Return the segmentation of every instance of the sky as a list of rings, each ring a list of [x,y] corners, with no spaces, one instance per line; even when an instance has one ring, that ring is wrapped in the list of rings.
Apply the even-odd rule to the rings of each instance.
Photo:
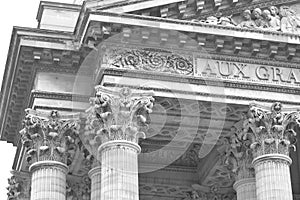
[[[0,79],[2,80],[3,75],[5,67],[8,50],[12,32],[13,26],[30,27],[36,28],[37,26],[36,16],[40,0],[12,0],[8,1],[1,1],[2,8],[0,14],[0,24],[1,28],[0,35]],[[7,178],[11,177],[10,172],[12,167],[14,155],[15,155],[16,148],[2,140],[0,143],[1,160],[0,169],[0,199],[7,199],[7,191],[6,187],[8,186]],[[56,0],[55,2],[73,3],[75,0]],[[0,81],[0,87],[2,82]],[[49,1],[54,1],[52,0],[46,0]]]

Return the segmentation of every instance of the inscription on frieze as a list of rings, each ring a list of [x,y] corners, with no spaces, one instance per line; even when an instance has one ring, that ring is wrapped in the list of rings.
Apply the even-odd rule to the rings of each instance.
[[[300,66],[286,67],[284,65],[278,66],[278,65],[254,63],[239,61],[232,61],[233,59],[229,61],[216,58],[208,58],[196,53],[188,52],[184,54],[177,52],[173,52],[160,49],[150,48],[143,48],[139,49],[129,48],[130,49],[122,48],[106,48],[101,63],[102,67],[108,67],[129,69],[147,71],[170,74],[175,74],[187,76],[210,78],[217,80],[229,80],[241,82],[253,83],[270,84],[290,86],[300,86]]]
[[[231,79],[244,82],[261,82],[266,83],[264,82],[279,84],[288,84],[299,85],[300,81],[300,69],[273,66],[257,64],[237,62],[217,60],[212,59],[200,58],[195,58],[195,76],[216,78],[217,79],[224,79],[229,80]]]

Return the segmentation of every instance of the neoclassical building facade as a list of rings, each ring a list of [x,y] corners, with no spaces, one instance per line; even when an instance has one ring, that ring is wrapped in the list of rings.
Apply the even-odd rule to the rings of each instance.
[[[16,145],[17,150],[12,168],[12,175],[8,180],[8,199],[13,200],[237,200],[300,200],[300,143],[296,141],[300,136],[300,5],[299,0],[129,0],[87,0],[80,5],[41,1],[37,14],[38,28],[17,27],[13,29],[1,91],[0,118],[1,122],[0,139]]]

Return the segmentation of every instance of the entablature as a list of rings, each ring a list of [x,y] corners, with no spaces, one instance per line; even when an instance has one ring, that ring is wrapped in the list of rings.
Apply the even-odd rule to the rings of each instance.
[[[154,0],[146,0],[142,1],[140,0],[124,1],[116,0],[110,1],[106,1],[90,0],[92,1],[87,1],[85,6],[89,8],[94,11],[100,11],[118,13],[131,13],[139,15],[161,17],[179,19],[205,19],[211,16],[227,16],[239,14],[243,12],[245,8],[252,10],[258,7],[262,9],[277,5],[296,3],[298,0],[278,0],[274,1],[268,0],[269,1],[261,0],[257,1],[251,0],[214,0],[210,1],[200,0],[168,0],[164,1]]]
[[[232,27],[180,20],[168,19],[154,17],[123,14],[92,12],[86,16],[84,24],[76,32],[78,36],[82,34],[81,41],[82,44],[92,49],[102,42],[112,40],[117,37],[121,42],[129,44],[131,43],[158,46],[162,48],[177,48],[183,50],[205,51],[209,53],[222,54],[229,56],[234,55],[242,56],[250,58],[258,58],[270,60],[288,61],[290,63],[299,62],[298,56],[300,47],[300,35],[295,34],[272,31],[253,29],[252,30],[236,27]]]

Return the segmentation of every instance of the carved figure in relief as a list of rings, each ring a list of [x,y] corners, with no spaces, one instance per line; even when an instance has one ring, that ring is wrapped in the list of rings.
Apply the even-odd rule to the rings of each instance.
[[[219,24],[225,26],[235,27],[236,26],[235,22],[232,21],[231,17],[221,17],[219,20]]]
[[[260,8],[255,8],[252,12],[252,13],[254,20],[255,23],[257,27],[264,28],[266,28],[267,25],[263,19],[262,14],[262,12]]]
[[[245,10],[242,14],[242,16],[244,20],[245,21],[242,21],[239,25],[238,23],[238,27],[244,28],[248,28],[252,29],[257,28],[257,26],[255,22],[251,19],[251,11],[249,10]]]
[[[279,9],[275,6],[270,6],[269,9],[270,12],[272,17],[274,17],[280,20],[279,11]]]
[[[286,6],[282,6],[283,7],[280,7],[281,25],[281,30],[282,32],[291,33],[299,33],[300,31],[300,18],[297,16],[295,11],[290,8]]]
[[[265,26],[262,28],[268,28],[270,30],[276,31],[280,30],[280,19],[278,17],[274,16],[272,16],[271,12],[268,10],[264,10],[262,14],[264,20]]]
[[[218,23],[218,18],[213,16],[210,16],[209,18],[208,16],[205,22],[209,24],[217,25]]]

